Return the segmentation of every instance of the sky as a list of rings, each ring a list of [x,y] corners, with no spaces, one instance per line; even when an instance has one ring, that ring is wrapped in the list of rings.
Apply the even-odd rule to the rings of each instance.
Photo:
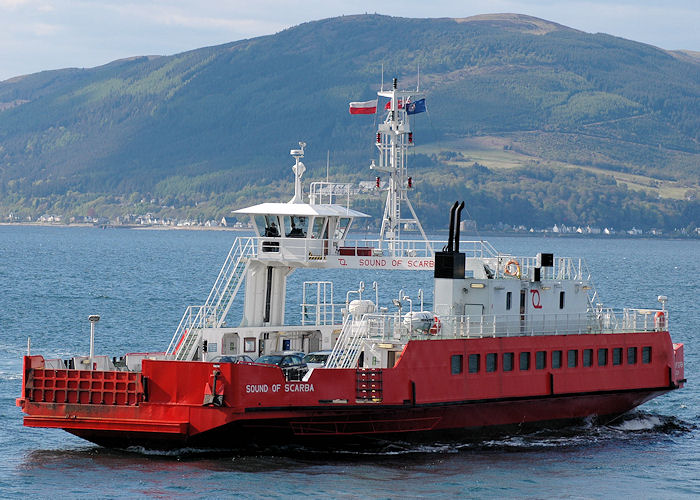
[[[200,0],[0,0],[0,81],[16,76],[45,70],[72,67],[94,67],[122,58],[141,55],[169,55],[197,48],[274,33],[304,22],[344,15],[374,13],[405,17],[465,17],[481,14],[506,12],[531,15],[591,33],[606,33],[668,49],[700,50],[700,0],[488,0],[406,0],[402,1],[328,0]]]

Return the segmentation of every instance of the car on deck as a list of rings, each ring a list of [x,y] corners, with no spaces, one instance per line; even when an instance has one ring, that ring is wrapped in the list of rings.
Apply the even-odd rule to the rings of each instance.
[[[296,351],[281,351],[261,356],[254,361],[257,363],[275,365],[279,366],[282,370],[287,380],[301,380],[308,369],[303,360],[304,353]]]

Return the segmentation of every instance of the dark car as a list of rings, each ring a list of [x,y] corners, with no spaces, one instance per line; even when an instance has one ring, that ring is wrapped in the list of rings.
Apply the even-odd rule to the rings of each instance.
[[[296,352],[278,352],[259,357],[255,362],[257,363],[275,365],[279,366],[282,370],[287,380],[301,380],[308,370],[306,365],[302,360],[304,353]]]
[[[217,356],[211,359],[209,362],[216,363],[253,363],[254,361],[250,356],[242,354],[238,354],[234,355],[227,355]]]

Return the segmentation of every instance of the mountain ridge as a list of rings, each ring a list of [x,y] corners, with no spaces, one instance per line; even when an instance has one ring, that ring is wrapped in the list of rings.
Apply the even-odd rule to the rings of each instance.
[[[373,98],[380,79],[379,61],[384,61],[386,77],[398,76],[402,87],[415,86],[415,74],[420,65],[421,85],[429,95],[430,125],[417,116],[416,143],[430,146],[462,137],[494,136],[506,139],[508,146],[537,160],[560,162],[687,184],[688,191],[698,186],[700,68],[690,56],[607,35],[593,35],[537,18],[514,14],[498,14],[459,19],[416,19],[371,15],[346,16],[308,22],[270,35],[201,48],[169,56],[134,56],[89,69],[66,69],[27,75],[0,82],[0,103],[15,103],[0,107],[0,209],[30,212],[70,205],[69,192],[87,200],[69,208],[78,212],[99,198],[117,197],[122,210],[136,210],[128,201],[149,194],[166,205],[193,211],[196,205],[220,214],[287,176],[285,157],[290,146],[303,139],[317,151],[332,150],[341,176],[368,176],[363,166],[374,156],[372,121],[346,115],[347,101]],[[677,201],[652,203],[668,224],[681,221]],[[416,161],[440,173],[441,163],[423,156]],[[306,163],[319,170],[327,155]]]

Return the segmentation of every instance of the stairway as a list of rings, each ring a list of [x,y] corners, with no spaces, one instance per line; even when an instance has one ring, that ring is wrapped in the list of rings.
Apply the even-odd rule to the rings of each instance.
[[[219,328],[223,326],[229,310],[244,280],[250,258],[255,256],[255,238],[237,238],[234,243],[207,299],[204,306],[188,306],[166,352],[167,355],[172,356],[177,360],[193,361],[201,341],[203,328]]]

